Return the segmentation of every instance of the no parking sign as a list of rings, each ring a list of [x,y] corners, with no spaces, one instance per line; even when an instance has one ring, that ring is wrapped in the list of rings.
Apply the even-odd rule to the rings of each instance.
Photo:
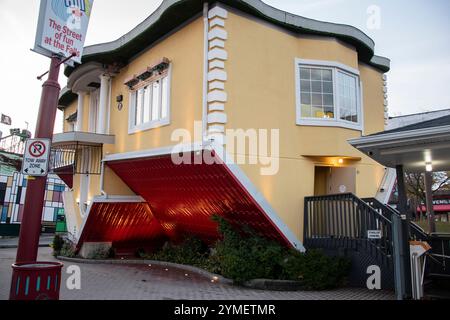
[[[50,139],[28,139],[26,142],[22,168],[22,174],[32,176],[45,176],[48,174],[48,170],[50,150]]]

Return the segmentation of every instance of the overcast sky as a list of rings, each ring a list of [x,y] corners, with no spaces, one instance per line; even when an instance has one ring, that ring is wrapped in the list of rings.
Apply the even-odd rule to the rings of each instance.
[[[446,0],[265,0],[266,3],[283,10],[314,19],[347,24],[357,27],[370,36],[376,42],[376,54],[388,57],[392,60],[392,69],[389,74],[389,93],[390,115],[399,115],[450,108],[450,1]],[[0,112],[12,117],[14,127],[26,128],[25,121],[29,122],[30,130],[34,133],[41,90],[41,84],[35,77],[48,69],[49,59],[29,51],[33,47],[40,0],[0,0],[0,69],[3,75],[0,79],[2,98]],[[158,0],[95,0],[86,45],[115,40],[138,24],[154,11],[162,1]],[[368,21],[372,14],[367,11],[374,5],[380,9],[380,23],[379,28],[368,27]],[[62,115],[59,113],[55,131],[62,131]],[[11,128],[0,124],[0,130],[6,134]],[[61,87],[65,86],[66,78],[60,76]]]

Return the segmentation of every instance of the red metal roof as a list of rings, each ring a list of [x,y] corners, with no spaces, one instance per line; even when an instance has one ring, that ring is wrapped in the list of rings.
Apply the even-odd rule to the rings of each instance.
[[[293,246],[277,226],[225,164],[174,164],[170,154],[156,157],[123,160],[108,162],[107,164],[134,192],[146,200],[154,217],[159,223],[167,236],[175,241],[186,235],[195,235],[206,241],[211,241],[218,238],[217,225],[210,218],[216,214],[222,216],[234,224],[250,226],[262,235],[288,246]],[[109,239],[120,239],[119,234],[112,231],[101,219],[90,223],[91,228],[100,228],[102,232],[91,230],[95,241],[99,241],[107,235]],[[89,217],[109,215],[119,214],[123,218],[133,214],[132,209],[122,213],[118,208],[111,207],[114,212],[102,209],[100,213],[93,213],[101,209],[98,205],[92,208]],[[145,232],[161,232],[157,227],[146,231],[140,236],[145,238]],[[128,236],[133,235],[135,231],[127,228]],[[119,229],[120,222],[116,218],[117,223],[112,225]],[[153,219],[148,219],[146,223],[152,223]],[[191,152],[191,160],[195,156]],[[136,226],[144,222],[140,221]]]
[[[120,202],[112,203],[100,203],[94,202],[90,210],[80,237],[78,244],[78,248],[85,242],[112,242],[114,247],[118,249],[141,248],[146,248],[151,247],[165,239],[163,230],[146,203],[124,203]]]

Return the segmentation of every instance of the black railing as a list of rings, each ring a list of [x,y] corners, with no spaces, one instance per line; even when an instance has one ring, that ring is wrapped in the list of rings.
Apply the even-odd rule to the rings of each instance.
[[[379,259],[385,263],[392,263],[393,246],[392,241],[392,224],[390,219],[362,200],[351,194],[334,195],[311,197],[305,198],[304,222],[304,241],[307,246],[327,248],[364,249],[373,257]],[[369,237],[369,233],[374,234],[374,236]]]
[[[78,143],[71,143],[62,145],[60,143],[52,148],[50,162],[50,171],[57,174],[90,174],[97,175],[101,174],[101,162],[103,154],[102,145],[94,145]]]
[[[381,214],[390,220],[391,220],[392,215],[400,216],[400,213],[394,208],[388,205],[386,205],[374,198],[364,198],[363,201],[367,203]],[[410,236],[412,240],[428,241],[429,236],[422,228],[413,222],[410,222]]]

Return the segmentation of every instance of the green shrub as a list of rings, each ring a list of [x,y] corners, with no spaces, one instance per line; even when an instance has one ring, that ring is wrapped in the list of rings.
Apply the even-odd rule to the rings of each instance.
[[[328,257],[320,250],[311,249],[304,253],[297,252],[293,250],[290,253],[282,262],[283,270],[281,278],[291,280],[301,281],[305,287],[305,289],[316,290],[321,290],[332,289],[344,285],[346,277],[350,269],[350,262],[347,258],[333,257]]]
[[[53,254],[55,257],[59,255],[63,247],[64,243],[65,243],[63,238],[59,235],[55,235],[53,239],[51,247],[53,248]]]
[[[145,258],[153,260],[163,261],[181,264],[191,265],[195,266],[204,267],[207,265],[208,249],[206,245],[199,239],[194,237],[190,237],[185,239],[181,244],[173,245],[175,244],[166,243],[161,250],[155,253],[147,255],[144,255]]]
[[[75,247],[71,244],[66,242],[67,243],[64,243],[59,254],[59,256],[67,257],[72,258],[76,257],[76,251]]]
[[[218,241],[216,245],[216,252],[214,258],[218,264],[218,268],[222,275],[232,279],[239,283],[252,279],[261,278],[272,279],[276,279],[281,272],[281,267],[280,263],[285,253],[285,249],[277,243],[258,236],[250,228],[243,228],[240,230],[233,226],[224,219],[216,216],[213,221],[218,222],[218,228],[219,232],[222,236],[222,240]]]
[[[196,238],[189,238],[177,245],[166,243],[161,250],[153,254],[147,255],[139,251],[140,256],[149,259],[196,266],[232,279],[238,284],[253,279],[270,279],[293,280],[302,282],[305,289],[322,290],[334,288],[343,285],[351,263],[347,259],[328,257],[318,250],[310,250],[306,253],[301,253],[293,249],[288,249],[275,242],[257,235],[255,231],[245,226],[238,228],[219,216],[215,216],[213,220],[218,223],[218,230],[221,238],[212,248],[208,248],[202,241]]]
[[[224,276],[232,279],[238,283],[253,279],[277,279],[301,281],[306,289],[321,290],[334,288],[343,285],[350,266],[349,260],[344,258],[328,257],[318,250],[308,250],[305,254],[292,249],[286,249],[277,243],[258,236],[254,231],[248,228],[236,228],[222,218],[217,216],[213,219],[218,222],[218,229],[223,239],[216,244],[216,253],[214,257],[218,266],[217,270]]]

